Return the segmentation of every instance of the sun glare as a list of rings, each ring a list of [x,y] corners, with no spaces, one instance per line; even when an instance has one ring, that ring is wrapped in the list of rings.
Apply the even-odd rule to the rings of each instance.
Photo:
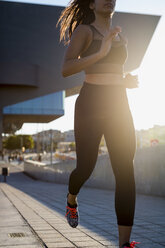
[[[158,35],[155,35],[152,40],[148,48],[148,49],[139,69],[133,72],[133,74],[138,74],[139,82],[139,88],[135,89],[127,90],[131,109],[134,120],[135,126],[138,129],[151,127],[155,124],[165,123],[165,117],[164,113],[165,101],[164,95],[165,89],[165,84],[164,63],[163,59],[165,56],[165,51],[164,47],[165,41],[165,37],[160,40]],[[158,32],[158,30],[155,31]],[[159,30],[159,25],[158,28]]]

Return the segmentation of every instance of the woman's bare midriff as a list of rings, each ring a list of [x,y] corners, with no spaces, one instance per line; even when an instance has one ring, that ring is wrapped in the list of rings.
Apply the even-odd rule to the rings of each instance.
[[[123,74],[111,73],[101,73],[96,74],[85,74],[85,82],[93,84],[106,85],[123,85],[124,83],[124,79],[123,81],[124,77]]]

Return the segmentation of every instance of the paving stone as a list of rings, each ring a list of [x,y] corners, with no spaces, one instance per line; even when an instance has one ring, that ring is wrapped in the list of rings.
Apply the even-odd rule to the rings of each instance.
[[[117,240],[117,238],[113,236],[114,237],[107,235],[109,236],[102,236],[96,235],[92,235],[92,239],[93,238],[98,241],[112,241],[110,242],[115,241]]]
[[[154,236],[150,236],[150,238],[151,240],[156,242],[159,243],[164,243],[165,245],[165,236],[158,236],[160,237]]]
[[[14,245],[10,246],[6,245],[8,246],[0,246],[2,248],[39,248],[42,246],[38,245],[21,245],[17,246],[19,245]]]
[[[71,242],[76,241],[86,241],[84,242],[88,241],[91,241],[92,239],[92,238],[88,236],[84,237],[77,236],[73,237],[69,237],[70,241],[73,241]]]
[[[100,245],[101,246],[101,244],[100,244],[96,241],[92,240],[93,241],[77,241],[79,242],[75,241],[74,243],[78,246],[82,246],[86,247],[91,246],[95,246]]]
[[[163,248],[164,246],[157,243],[153,243],[147,242],[149,243],[141,244],[139,247],[139,245],[136,247],[142,248],[140,247],[145,248]]]
[[[50,233],[44,232],[46,233],[39,233],[39,236],[42,238],[46,237],[47,238],[55,238],[53,237],[59,238],[64,237],[60,234],[56,234],[58,233],[52,234],[54,233]]]
[[[47,247],[50,248],[60,248],[58,247],[65,248],[69,248],[76,247],[76,246],[68,242],[61,242],[63,243],[59,242],[61,243],[46,243]]]
[[[81,246],[77,246],[75,247],[82,248],[97,248],[95,247],[99,248],[102,247],[100,248],[106,247],[100,244],[100,245],[93,244],[92,246],[92,244],[90,245],[91,244],[84,246],[79,245]],[[116,247],[115,246],[115,248],[116,248]]]
[[[45,243],[49,243],[62,242],[67,242],[68,240],[64,237],[45,237],[47,236],[43,237],[42,235],[42,239]]]
[[[69,238],[70,237],[86,237],[89,236],[83,233],[77,233],[79,234],[75,233],[65,233],[64,236]]]

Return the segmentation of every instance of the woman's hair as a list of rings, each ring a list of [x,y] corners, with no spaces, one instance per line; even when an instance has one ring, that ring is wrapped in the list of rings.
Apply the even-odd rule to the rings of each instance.
[[[63,38],[64,42],[64,45],[67,45],[69,43],[73,32],[79,24],[88,24],[92,23],[95,19],[95,15],[92,9],[89,8],[90,3],[95,1],[93,0],[70,0],[69,5],[68,7],[67,7],[62,11],[57,23],[56,26],[57,27],[60,22],[60,42],[61,42]]]

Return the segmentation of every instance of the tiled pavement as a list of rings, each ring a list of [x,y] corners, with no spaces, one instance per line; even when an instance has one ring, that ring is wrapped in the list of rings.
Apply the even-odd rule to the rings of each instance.
[[[80,222],[77,228],[71,228],[66,221],[65,216],[65,203],[66,199],[67,185],[44,182],[34,180],[26,176],[18,166],[11,166],[10,175],[7,179],[7,183],[2,183],[2,175],[0,178],[0,195],[1,199],[0,210],[0,247],[7,248],[13,247],[24,248],[31,248],[46,247],[50,248],[59,247],[67,248],[74,247],[82,247],[86,248],[95,247],[101,247],[118,248],[118,231],[114,206],[114,191],[96,189],[92,188],[82,187],[78,197],[80,218]],[[161,248],[165,247],[165,198],[136,194],[136,204],[134,224],[131,235],[130,241],[134,240],[141,243],[136,245],[137,248]],[[24,233],[26,237],[13,238],[9,237],[8,233],[20,233]]]

